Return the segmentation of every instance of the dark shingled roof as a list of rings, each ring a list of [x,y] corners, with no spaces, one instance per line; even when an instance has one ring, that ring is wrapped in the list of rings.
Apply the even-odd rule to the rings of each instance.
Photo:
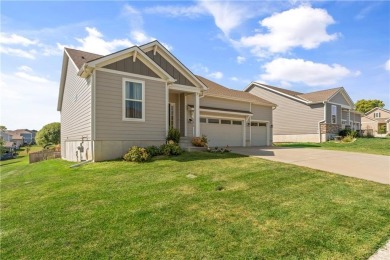
[[[98,58],[103,57],[103,55],[100,55],[83,51],[78,50],[69,48],[65,48],[66,52],[68,53],[70,57],[79,69],[81,68],[83,64],[87,62]]]
[[[204,83],[208,88],[208,90],[204,92],[205,96],[211,95],[209,96],[215,95],[227,98],[234,98],[243,100],[254,103],[259,103],[272,106],[276,106],[276,105],[264,99],[258,97],[248,92],[230,89],[223,86],[198,75],[195,76]]]
[[[330,89],[312,92],[298,95],[298,97],[299,97],[306,100],[310,102],[320,102],[329,100],[333,95],[341,89],[342,88],[332,88],[334,89]]]

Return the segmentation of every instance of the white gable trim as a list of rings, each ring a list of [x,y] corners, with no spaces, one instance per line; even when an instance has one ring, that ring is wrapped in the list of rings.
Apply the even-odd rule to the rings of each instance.
[[[126,72],[120,71],[104,68],[97,68],[94,70],[104,72],[116,74],[131,77],[133,77],[145,79],[162,82],[166,82],[166,81],[160,78],[156,78],[148,76],[140,75],[142,74],[137,74]]]
[[[329,101],[339,93],[341,93],[346,101],[347,101],[352,109],[354,106],[354,104],[352,100],[349,96],[345,89],[343,87],[341,88],[332,95],[327,101]]]
[[[76,70],[78,69],[77,67],[66,51],[65,49],[64,51],[61,74],[60,83],[59,93],[57,107],[57,111],[61,111],[62,107],[63,97],[65,85],[65,82],[67,74],[69,60],[71,60],[71,61],[76,68]]]
[[[176,80],[160,67],[152,60],[139,48],[139,47],[135,46],[109,55],[108,55],[86,63],[83,66],[80,70],[79,73],[80,76],[88,75],[94,68],[101,68],[107,65],[115,62],[129,57],[133,57],[133,62],[135,59],[139,59],[141,61],[161,78],[169,82],[175,82]]]
[[[308,105],[312,103],[307,101],[306,101],[302,99],[297,98],[293,96],[286,94],[268,87],[260,83],[256,82],[252,82],[244,91],[248,92],[249,88],[253,85],[267,90],[278,94],[292,99],[296,101],[301,102]]]
[[[390,113],[390,111],[386,109],[378,107],[376,107],[374,108],[364,114],[367,115],[375,111],[376,110],[380,110],[387,113]]]
[[[158,41],[154,41],[139,47],[143,50],[141,51],[147,52],[153,50],[154,54],[157,52],[165,59],[171,63],[180,73],[187,77],[188,80],[197,87],[201,89],[202,90],[206,90],[208,89],[206,85],[202,82],[187,68],[174,56],[160,43]]]

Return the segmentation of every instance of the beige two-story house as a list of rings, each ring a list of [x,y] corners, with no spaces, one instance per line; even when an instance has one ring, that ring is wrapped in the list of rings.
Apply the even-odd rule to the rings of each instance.
[[[384,108],[382,108],[376,107],[366,113],[365,114],[362,118],[362,129],[364,133],[364,134],[369,135],[378,136],[390,134],[390,111]]]
[[[256,82],[252,82],[245,90],[245,91],[268,100],[278,106],[274,111],[273,116],[273,142],[321,142],[329,140],[338,134],[340,130],[347,128],[354,130],[360,130],[361,124],[361,114],[354,110],[354,104],[346,91],[343,87],[323,90],[307,93],[302,93],[260,83]]]
[[[208,137],[210,146],[267,146],[272,144],[273,111],[275,104],[248,92],[233,90],[220,85],[205,78],[195,75],[161,44],[157,40],[141,46],[136,46],[104,56],[73,49],[65,48],[64,53],[57,110],[61,112],[61,148],[62,158],[71,161],[89,160],[98,161],[120,158],[132,146],[160,145],[165,142],[169,127],[178,128],[183,139],[189,143],[192,137],[204,135]]]

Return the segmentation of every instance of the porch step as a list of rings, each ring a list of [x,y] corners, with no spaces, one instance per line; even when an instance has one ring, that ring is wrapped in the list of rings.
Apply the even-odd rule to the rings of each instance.
[[[181,137],[180,140],[179,144],[181,148],[182,147],[184,149],[189,148],[187,147],[192,147],[192,142],[191,144],[192,138],[188,137]]]

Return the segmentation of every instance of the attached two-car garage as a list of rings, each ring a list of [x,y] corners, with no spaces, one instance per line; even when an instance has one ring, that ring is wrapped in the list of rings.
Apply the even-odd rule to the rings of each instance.
[[[231,146],[243,146],[247,145],[256,146],[267,146],[267,124],[258,122],[252,122],[247,127],[244,120],[233,119],[213,117],[201,117],[200,119],[201,123],[200,127],[202,135],[206,135],[207,137],[209,146],[213,147],[218,146],[218,147]],[[250,127],[249,136],[248,136],[246,129]],[[250,142],[246,142],[250,140]]]

